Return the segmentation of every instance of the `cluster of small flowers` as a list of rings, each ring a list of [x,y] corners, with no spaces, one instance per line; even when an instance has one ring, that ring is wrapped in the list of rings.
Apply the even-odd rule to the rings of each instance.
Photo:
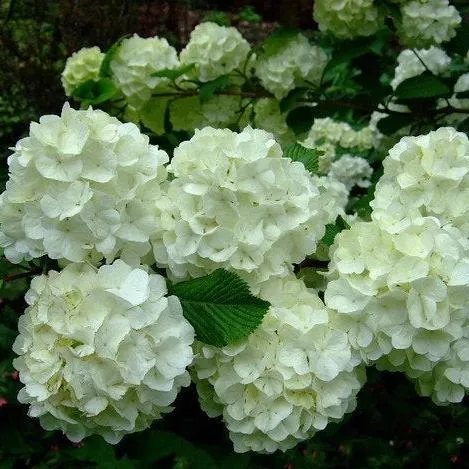
[[[211,416],[222,415],[237,452],[254,451],[264,453],[271,453],[278,449],[287,450],[326,427],[328,422],[340,420],[346,412],[350,412],[356,407],[356,395],[364,381],[364,370],[353,361],[346,333],[334,324],[335,313],[327,309],[314,291],[308,290],[302,281],[292,275],[282,278],[271,278],[260,287],[260,296],[272,304],[261,326],[246,340],[234,345],[220,348],[198,344],[194,368],[194,375],[202,407]]]
[[[332,163],[328,172],[328,176],[344,184],[349,191],[356,186],[363,188],[369,187],[371,183],[370,179],[373,173],[373,169],[365,158],[345,154],[337,160]]]
[[[406,49],[401,52],[397,58],[397,66],[391,84],[392,88],[395,90],[399,84],[408,79],[422,74],[427,69],[436,75],[442,75],[447,72],[451,63],[451,58],[441,49],[433,46],[427,49],[422,49],[416,50],[410,49]]]
[[[469,357],[468,344],[469,311],[466,300],[469,290],[469,256],[467,199],[469,175],[469,141],[466,135],[451,128],[442,128],[418,137],[406,137],[393,147],[384,161],[384,175],[376,186],[375,199],[372,203],[372,221],[354,223],[350,229],[339,234],[331,252],[330,280],[325,293],[326,305],[339,311],[339,321],[347,331],[355,353],[367,363],[378,361],[378,367],[405,372],[412,379],[416,380],[418,389],[439,403],[460,401],[468,388]]]
[[[48,430],[60,429],[73,441],[78,441],[91,434],[101,434],[109,443],[117,443],[124,435],[147,428],[153,420],[172,410],[170,406],[182,386],[189,386],[190,378],[186,368],[192,361],[193,327],[184,319],[179,301],[175,296],[166,297],[166,284],[163,276],[147,273],[142,267],[134,268],[117,259],[112,265],[105,265],[96,270],[85,264],[69,264],[60,272],[53,271],[33,279],[26,297],[28,307],[19,320],[19,334],[12,349],[20,356],[13,361],[24,386],[17,395],[20,402],[30,404],[29,415],[40,419],[42,426]]]

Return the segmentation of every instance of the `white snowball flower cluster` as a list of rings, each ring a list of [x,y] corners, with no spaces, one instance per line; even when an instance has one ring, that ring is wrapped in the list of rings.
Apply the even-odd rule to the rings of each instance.
[[[185,48],[180,52],[180,59],[182,64],[195,64],[195,73],[198,79],[203,82],[211,81],[222,75],[227,74],[235,70],[243,67],[250,51],[250,45],[242,36],[236,28],[221,26],[211,22],[205,22],[196,26],[191,33],[189,42]]]
[[[261,280],[288,272],[292,264],[303,260],[307,254],[314,252],[317,243],[324,234],[326,224],[332,222],[338,214],[326,209],[327,190],[314,180],[302,164],[282,157],[282,150],[269,133],[248,127],[239,134],[226,129],[220,130],[207,127],[195,133],[191,140],[180,144],[175,150],[169,170],[175,178],[169,183],[166,200],[159,203],[162,214],[162,230],[152,237],[155,259],[161,265],[167,266],[171,275],[176,278],[195,277],[206,274],[217,268],[227,268],[245,277],[251,275]],[[346,199],[346,189],[341,185],[343,193]]]
[[[149,140],[133,123],[124,124],[100,110],[73,110],[66,103],[60,116],[42,116],[38,123],[32,123],[29,136],[19,141],[8,161],[10,173],[5,192],[0,196],[0,245],[11,262],[17,263],[24,259],[28,260],[47,254],[50,258],[81,262],[94,253],[111,260],[119,255],[128,259],[138,260],[150,250],[149,236],[158,226],[158,218],[151,201],[160,195],[159,183],[166,179],[166,168],[162,165],[168,161],[168,154],[149,144]]]
[[[327,306],[339,312],[343,328],[348,329],[349,339],[357,354],[366,362],[373,362],[385,354],[395,364],[395,351],[401,357],[407,357],[407,369],[409,376],[413,376],[409,370],[416,372],[429,371],[448,354],[451,344],[466,335],[469,315],[466,299],[469,292],[469,242],[464,234],[449,225],[441,226],[435,218],[427,217],[418,220],[398,233],[392,234],[382,229],[376,221],[354,223],[350,229],[338,234],[331,250],[330,281],[325,292],[325,299]]]
[[[383,20],[383,16],[372,0],[315,0],[314,5],[314,19],[318,23],[320,31],[329,32],[339,38],[345,39],[360,36],[369,36],[375,33],[381,27]]]
[[[403,5],[401,8],[402,19],[398,27],[399,38],[409,47],[427,47],[435,44],[438,45],[451,39],[456,35],[456,29],[460,24],[462,19],[457,10],[454,6],[450,5],[448,0],[413,0]]]
[[[172,100],[169,105],[170,116],[170,120],[174,130],[183,130],[192,132],[196,129],[200,129],[207,126],[218,128],[223,128],[232,126],[236,124],[240,117],[241,113],[242,98],[237,96],[221,95],[215,95],[205,102],[201,104],[199,96],[193,96],[180,98]]]
[[[370,180],[373,170],[368,161],[363,158],[346,154],[332,163],[328,174],[330,177],[339,181],[344,184],[349,191],[355,186],[363,188],[369,187],[371,183]]]
[[[105,54],[101,52],[100,47],[93,47],[89,48],[83,48],[72,54],[72,56],[68,58],[61,76],[61,81],[66,95],[70,96],[77,87],[89,80],[98,79],[101,65]]]
[[[117,259],[112,265],[104,265],[97,271],[85,264],[70,264],[61,272],[50,271],[48,275],[34,278],[26,295],[28,307],[19,321],[19,334],[12,348],[20,356],[13,361],[24,386],[17,395],[20,402],[29,404],[29,415],[40,419],[41,424],[46,430],[61,429],[71,441],[78,441],[91,434],[100,434],[110,443],[116,443],[126,434],[143,430],[164,413],[169,412],[180,388],[189,385],[190,379],[186,369],[193,357],[191,346],[194,336],[193,327],[184,319],[179,301],[175,296],[166,297],[167,291],[164,277],[149,273],[139,267],[134,268]]]
[[[396,233],[409,226],[417,219],[423,216],[431,216],[436,218],[443,224],[451,224],[462,230],[465,234],[469,234],[469,139],[465,134],[450,127],[445,127],[417,137],[404,137],[389,152],[383,163],[385,173],[376,186],[375,199],[371,204],[373,208],[373,219],[377,220],[389,232]]]
[[[364,374],[361,368],[354,368],[346,333],[332,325],[334,313],[326,309],[316,293],[307,289],[302,281],[291,275],[284,278],[272,278],[261,287],[260,296],[272,304],[261,326],[245,340],[237,344],[220,348],[199,344],[194,364],[194,374],[202,408],[211,416],[222,415],[236,452],[254,451],[264,453],[271,453],[278,449],[285,451],[325,428],[329,421],[337,421],[355,408],[357,394],[363,382]]]
[[[153,77],[152,73],[166,69],[175,69],[180,66],[176,50],[170,46],[165,38],[154,37],[150,38],[141,38],[135,33],[133,37],[124,39],[120,45],[117,53],[113,58],[110,65],[113,78],[116,84],[126,97],[129,104],[137,109],[144,105],[151,97],[152,93],[155,89],[166,90],[169,81],[166,77]]]
[[[428,49],[421,49],[417,50],[407,49],[402,51],[397,58],[398,64],[395,70],[395,75],[391,82],[391,86],[395,90],[399,84],[408,79],[420,75],[428,69],[435,75],[441,75],[448,71],[451,61],[450,57],[441,49],[433,46]]]
[[[304,80],[307,80],[318,86],[320,81],[325,67],[328,61],[327,55],[319,46],[311,45],[306,37],[299,33],[297,36],[287,41],[283,47],[272,55],[257,58],[255,66],[255,73],[261,82],[265,89],[274,94],[277,99],[283,98],[293,89]]]

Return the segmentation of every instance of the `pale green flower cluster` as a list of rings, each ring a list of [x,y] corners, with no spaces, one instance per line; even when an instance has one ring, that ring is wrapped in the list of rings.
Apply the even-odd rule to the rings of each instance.
[[[272,55],[257,58],[255,64],[255,74],[259,79],[264,88],[270,92],[279,100],[284,97],[294,88],[306,80],[317,86],[320,82],[325,67],[328,61],[327,55],[319,46],[311,45],[306,37],[299,33],[296,37],[286,41],[284,46],[282,47]]]
[[[317,431],[325,428],[329,422],[337,421],[356,407],[356,395],[364,381],[364,369],[355,367],[346,333],[334,325],[335,312],[327,309],[314,291],[308,290],[302,281],[291,275],[284,278],[272,278],[260,286],[260,296],[272,304],[262,324],[248,339],[234,345],[218,348],[201,344],[196,345],[196,358],[194,364],[194,375],[202,408],[211,416],[222,415],[237,452],[254,451],[264,453],[271,453],[279,449],[284,451],[313,436]]]
[[[438,45],[451,39],[456,35],[456,29],[461,24],[462,19],[457,10],[454,6],[450,5],[448,0],[413,0],[401,6],[401,13],[402,17],[398,27],[398,31],[399,37],[404,44],[409,47],[428,47],[432,45]]]
[[[369,187],[371,183],[370,180],[373,170],[367,160],[361,157],[345,154],[337,160],[332,163],[329,170],[328,176],[344,184],[349,191],[356,186],[363,188]]]
[[[315,0],[314,5],[314,19],[318,23],[320,31],[329,32],[339,38],[345,39],[352,38],[359,36],[369,36],[377,32],[383,23],[384,17],[375,4],[374,0]]]
[[[333,221],[343,210],[347,197],[345,187],[337,182],[339,190],[329,191],[320,178],[314,179],[301,163],[282,157],[282,150],[269,133],[248,127],[240,133],[207,128],[197,131],[192,139],[179,145],[168,169],[174,178],[168,184],[167,197],[159,202],[163,229],[152,237],[154,255],[157,262],[166,267],[174,278],[197,277],[221,267],[234,271],[245,277],[263,281],[274,275],[281,275],[291,270],[292,264],[303,260],[307,254],[312,253],[325,232],[325,225]]]
[[[124,124],[102,111],[92,109],[76,111],[65,105],[60,116],[52,115],[40,117],[39,123],[31,123],[29,136],[19,141],[9,159],[9,179],[0,198],[0,243],[6,257],[14,263],[47,255],[51,258],[80,262],[91,256],[111,260],[118,256],[137,262],[150,250],[149,237],[158,227],[158,214],[151,202],[160,196],[160,183],[167,178],[164,165],[168,160],[168,154],[149,143],[149,139],[132,123]]]
[[[182,51],[180,55],[181,64],[195,64],[195,75],[200,81],[205,82],[213,80],[222,75],[227,74],[235,70],[243,67],[246,62],[250,49],[250,45],[242,36],[236,28],[221,26],[211,22],[205,22],[196,26],[191,33],[190,40],[186,47]]]
[[[94,80],[99,78],[100,69],[104,56],[99,47],[93,47],[89,48],[83,48],[72,54],[72,56],[67,59],[61,78],[62,85],[67,96],[70,96],[77,87],[89,80]]]
[[[17,395],[20,402],[29,404],[29,415],[40,419],[41,425],[47,430],[61,429],[71,441],[78,441],[91,434],[99,434],[110,443],[117,443],[124,435],[148,428],[154,420],[169,412],[180,388],[189,385],[190,378],[186,368],[192,361],[193,327],[183,318],[181,306],[177,297],[167,295],[165,279],[159,275],[148,273],[141,267],[134,268],[117,259],[113,264],[103,266],[97,271],[85,264],[69,264],[62,272],[51,271],[46,275],[35,277],[26,296],[28,307],[19,320],[19,334],[12,349],[20,356],[13,361],[24,386]]]

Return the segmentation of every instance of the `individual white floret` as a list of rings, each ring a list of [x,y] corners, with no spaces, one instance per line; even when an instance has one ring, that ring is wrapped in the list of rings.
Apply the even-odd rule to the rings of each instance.
[[[450,57],[441,49],[433,46],[428,49],[420,49],[416,50],[408,49],[402,51],[399,55],[397,59],[398,64],[395,70],[395,74],[391,84],[392,88],[395,90],[399,84],[408,79],[419,75],[423,73],[428,69],[435,75],[441,75],[448,71],[451,61]]]
[[[271,453],[278,449],[284,451],[313,436],[317,431],[325,428],[330,421],[337,421],[355,408],[357,394],[364,380],[363,369],[354,367],[346,333],[332,325],[334,313],[326,309],[315,292],[306,288],[303,282],[290,275],[285,278],[273,278],[261,286],[260,296],[272,304],[260,327],[245,340],[239,343],[221,348],[198,344],[193,373],[202,407],[211,416],[222,415],[236,452],[256,451],[262,453]]]
[[[116,84],[126,97],[129,104],[136,109],[140,108],[150,99],[153,92],[157,90],[162,92],[166,90],[170,82],[168,78],[151,76],[155,72],[167,69],[176,69],[180,65],[177,55],[177,51],[169,44],[165,38],[154,37],[150,38],[142,38],[136,34],[123,40],[110,64],[113,78]]]
[[[72,56],[67,59],[61,78],[62,85],[67,96],[70,96],[77,87],[89,80],[94,80],[99,78],[99,72],[105,54],[101,52],[100,47],[92,47],[90,48],[83,48],[72,54]]]
[[[467,135],[450,127],[444,127],[424,135],[413,137],[403,137],[389,152],[383,163],[385,173],[376,186],[375,199],[371,204],[373,208],[372,218],[379,222],[382,227],[391,232],[399,232],[421,216],[434,216],[443,224],[452,224],[469,234],[469,140]]]
[[[331,164],[328,175],[332,178],[342,182],[349,191],[355,186],[363,188],[369,187],[371,183],[370,180],[373,170],[368,161],[363,158],[346,154]]]
[[[193,328],[184,318],[179,300],[174,296],[167,297],[166,279],[159,275],[148,273],[141,267],[132,267],[118,259],[111,265],[104,265],[98,271],[85,264],[70,264],[61,272],[51,271],[46,275],[34,278],[26,295],[28,307],[19,320],[19,334],[12,348],[18,356],[13,363],[24,386],[18,394],[19,402],[29,404],[28,415],[39,418],[42,426],[47,430],[61,429],[71,441],[78,441],[91,434],[101,435],[107,442],[115,444],[126,434],[143,430],[165,413],[169,412],[180,388],[189,385],[190,379],[186,368],[192,361]]]
[[[150,250],[149,235],[158,227],[158,216],[151,201],[160,196],[160,183],[166,179],[166,168],[162,165],[168,161],[168,154],[149,144],[149,140],[133,123],[124,124],[100,110],[73,110],[66,103],[60,116],[51,115],[41,117],[38,123],[31,123],[29,136],[20,140],[8,160],[9,174],[5,192],[0,196],[0,244],[7,258],[14,263],[48,254],[50,258],[81,262],[93,252],[111,260],[118,255],[137,261]]]
[[[372,0],[315,0],[314,5],[314,19],[318,23],[320,31],[329,32],[339,38],[345,39],[360,36],[369,36],[375,33],[379,29],[383,22],[383,16]]]
[[[203,82],[211,81],[222,75],[227,74],[237,69],[241,69],[244,65],[250,51],[249,43],[245,40],[236,28],[221,26],[211,22],[205,22],[196,26],[191,33],[189,42],[180,54],[180,59],[182,64],[195,64],[195,74],[198,79]]]
[[[225,268],[263,280],[271,276],[288,272],[292,264],[302,261],[307,254],[314,252],[317,243],[324,234],[326,224],[334,220],[339,213],[324,212],[323,190],[301,163],[282,157],[282,150],[270,133],[248,127],[243,132],[237,133],[224,129],[205,128],[196,132],[193,138],[176,148],[169,169],[174,178],[169,184],[166,200],[161,202],[163,229],[152,237],[155,258],[158,263],[167,267],[174,278],[204,275],[217,268]],[[347,190],[341,185],[345,199]]]
[[[401,7],[401,13],[402,17],[398,29],[398,33],[399,37],[404,44],[409,47],[428,47],[432,45],[438,45],[451,39],[456,35],[456,29],[460,24],[462,20],[457,10],[454,6],[450,5],[448,0],[414,0],[407,3]]]
[[[283,98],[293,89],[304,81],[307,80],[315,85],[319,85],[324,69],[328,61],[327,55],[319,46],[311,45],[306,37],[299,33],[296,37],[286,41],[285,45],[272,55],[259,57],[255,64],[255,73],[261,82],[265,89],[274,94],[277,99]]]
[[[377,222],[358,222],[336,236],[334,245],[331,249],[330,281],[325,292],[326,305],[339,312],[341,326],[349,331],[349,339],[357,355],[369,363],[387,355],[391,361],[395,350],[414,355],[408,366],[418,371],[428,370],[446,357],[451,344],[462,337],[469,312],[464,299],[469,293],[469,242],[462,232],[448,225],[442,227],[435,218],[426,217],[419,220],[397,234],[391,234],[380,228]]]

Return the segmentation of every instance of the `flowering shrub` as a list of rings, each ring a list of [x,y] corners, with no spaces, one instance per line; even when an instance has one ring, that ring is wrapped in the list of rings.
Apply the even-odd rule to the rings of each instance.
[[[23,386],[17,397],[46,430],[60,430],[74,443],[95,434],[114,444],[130,433],[142,431],[184,402],[185,392],[175,401],[180,390],[194,381],[202,411],[224,425],[235,452],[271,453],[290,449],[307,440],[315,441],[331,422],[338,422],[355,409],[367,376],[379,369],[401,374],[415,384],[417,392],[439,404],[460,403],[469,391],[469,138],[469,75],[467,31],[456,8],[445,0],[317,2],[313,12],[320,31],[312,35],[280,27],[260,45],[253,48],[235,28],[206,22],[193,29],[188,44],[179,52],[163,38],[125,37],[103,52],[94,46],[71,55],[61,76],[64,90],[79,110],[65,103],[61,115],[46,115],[30,125],[29,135],[18,141],[8,159],[8,180],[0,201],[0,245],[7,260],[25,272],[6,275],[5,280],[33,276],[25,297],[27,308],[19,320],[13,365]]]

